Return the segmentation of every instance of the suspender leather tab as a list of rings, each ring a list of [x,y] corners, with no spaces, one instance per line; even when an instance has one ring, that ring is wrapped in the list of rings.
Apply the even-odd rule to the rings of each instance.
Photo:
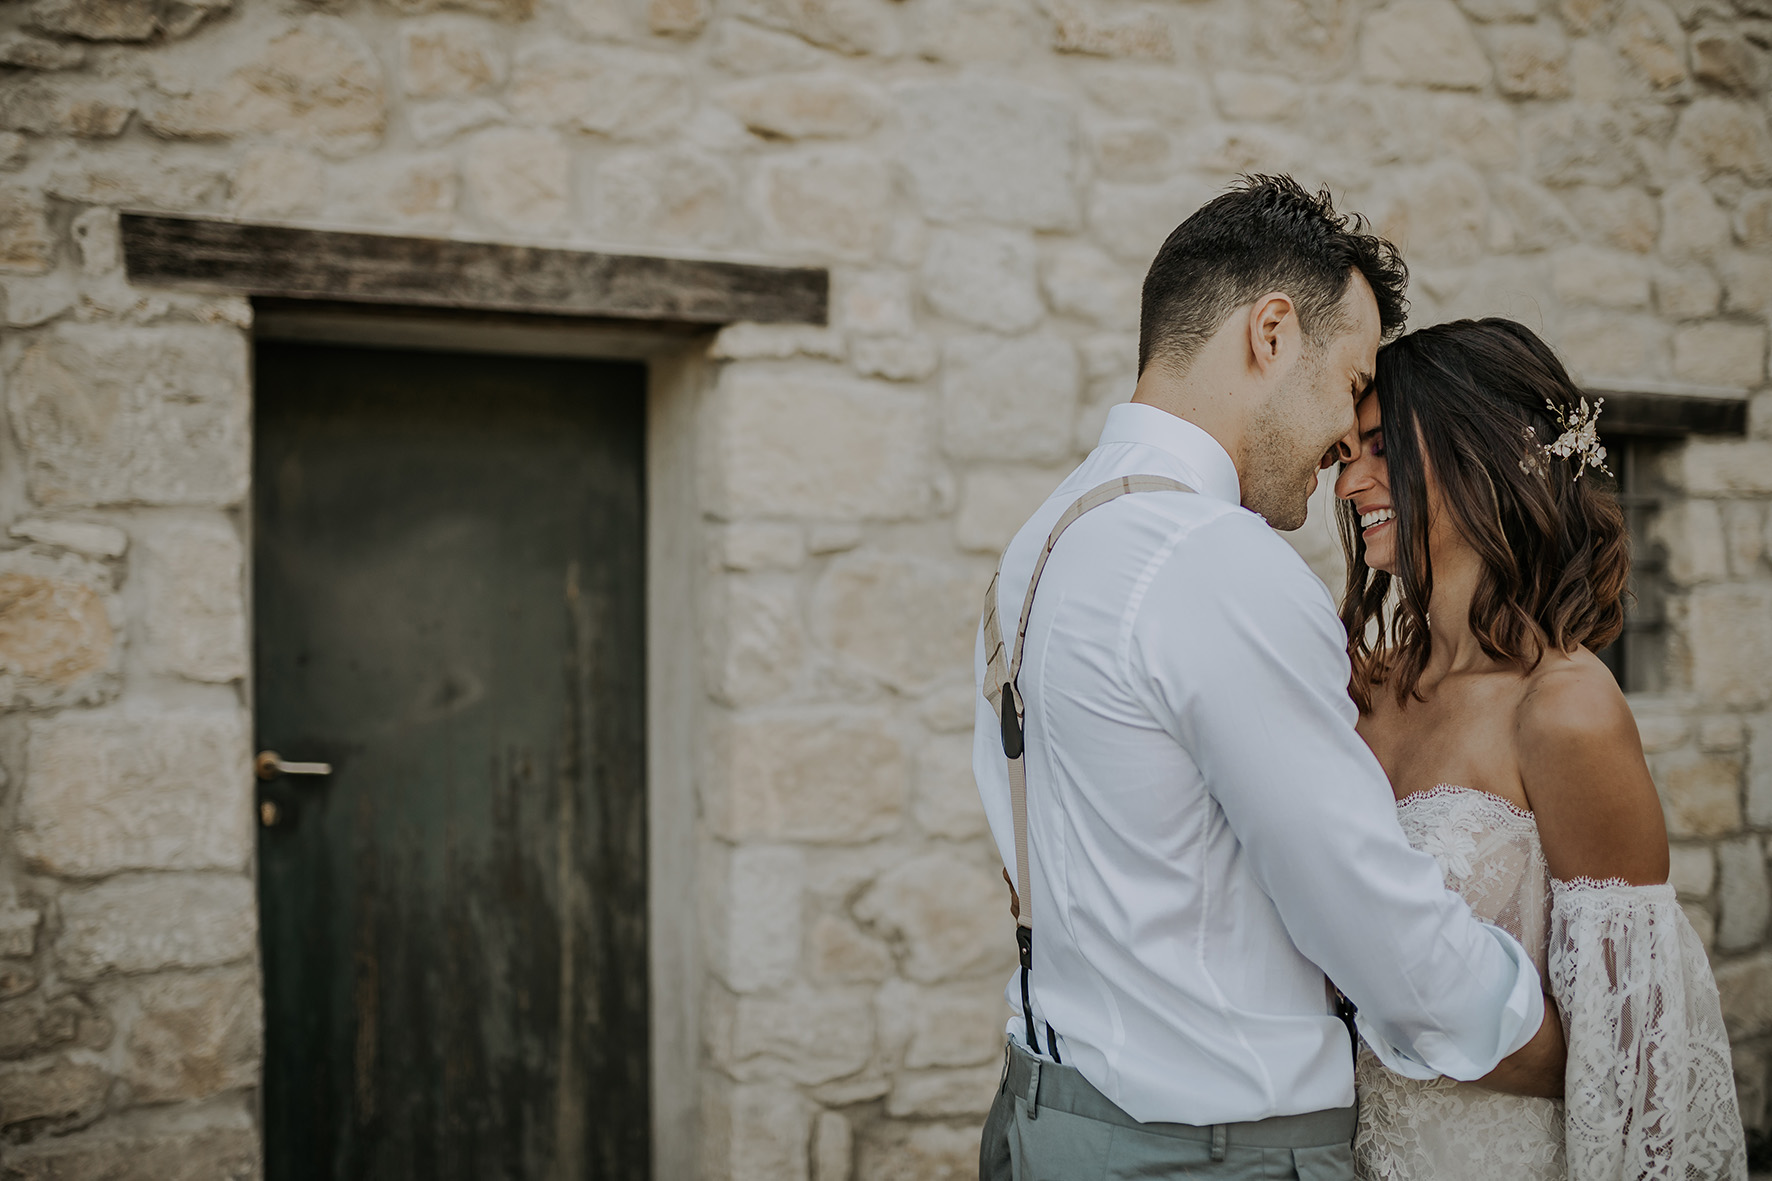
[[[1115,478],[1087,492],[1066,510],[1049,534],[1026,591],[1012,651],[1004,643],[998,609],[998,587],[1001,571],[1001,561],[987,592],[982,624],[987,662],[983,693],[999,714],[1002,744],[1008,766],[1016,858],[1016,890],[1021,903],[1016,934],[1019,956],[1023,1010],[1028,1048],[1036,1054],[1042,1053],[1033,1016],[1029,980],[1032,968],[1032,901],[1027,813],[1025,750],[1025,713],[1018,683],[1026,633],[1036,591],[1048,559],[1064,531],[1085,513],[1125,494],[1160,491],[1193,492],[1188,486],[1167,477],[1137,475]],[[1047,1024],[1048,1049],[1055,1061],[1059,1060],[1055,1034]]]

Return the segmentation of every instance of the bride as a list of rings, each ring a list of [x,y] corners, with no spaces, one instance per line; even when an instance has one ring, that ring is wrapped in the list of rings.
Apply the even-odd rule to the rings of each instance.
[[[1491,318],[1422,328],[1380,351],[1374,388],[1358,409],[1362,446],[1336,480],[1350,568],[1344,610],[1362,733],[1389,775],[1408,839],[1437,858],[1447,881],[1481,918],[1510,931],[1533,955],[1564,1029],[1568,1064],[1562,1078],[1493,1075],[1482,1083],[1401,1077],[1361,1046],[1356,1069],[1359,1115],[1355,1152],[1359,1175],[1372,1181],[1452,1181],[1500,1178],[1704,1181],[1745,1178],[1745,1149],[1717,993],[1702,946],[1667,885],[1668,848],[1661,810],[1626,700],[1594,651],[1619,635],[1629,556],[1622,515],[1607,484],[1592,410],[1544,342],[1520,324]]]

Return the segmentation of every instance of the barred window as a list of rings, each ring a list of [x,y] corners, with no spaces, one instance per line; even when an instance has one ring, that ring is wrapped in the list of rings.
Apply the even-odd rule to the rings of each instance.
[[[1667,605],[1669,590],[1665,549],[1656,539],[1654,525],[1666,498],[1666,489],[1658,475],[1658,459],[1670,441],[1664,437],[1641,435],[1610,435],[1604,440],[1626,522],[1632,553],[1623,632],[1615,642],[1598,653],[1626,693],[1655,692],[1665,688],[1667,652]]]

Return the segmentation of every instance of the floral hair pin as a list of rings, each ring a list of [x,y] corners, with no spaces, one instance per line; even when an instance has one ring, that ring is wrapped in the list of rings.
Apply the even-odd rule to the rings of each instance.
[[[1529,474],[1542,474],[1546,469],[1544,457],[1574,458],[1576,467],[1574,479],[1579,480],[1588,467],[1597,468],[1609,476],[1613,474],[1606,465],[1607,450],[1599,441],[1597,425],[1604,399],[1597,399],[1591,407],[1584,396],[1574,412],[1547,399],[1546,406],[1563,432],[1549,444],[1537,444],[1538,454],[1530,452],[1520,463],[1521,470]],[[1536,444],[1536,432],[1527,426],[1525,433]]]

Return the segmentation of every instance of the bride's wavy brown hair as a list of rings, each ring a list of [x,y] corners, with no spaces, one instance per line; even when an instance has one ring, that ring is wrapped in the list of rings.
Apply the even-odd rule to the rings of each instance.
[[[1414,694],[1433,649],[1427,618],[1434,585],[1429,549],[1428,479],[1431,471],[1439,504],[1482,561],[1485,570],[1470,607],[1469,626],[1487,656],[1532,670],[1549,649],[1602,648],[1620,634],[1630,559],[1625,522],[1610,481],[1591,467],[1577,480],[1579,457],[1557,458],[1540,450],[1563,433],[1546,402],[1570,412],[1583,396],[1548,346],[1526,326],[1493,317],[1442,324],[1412,331],[1379,351],[1375,377],[1398,541],[1396,577],[1369,568],[1355,510],[1345,501],[1338,505],[1340,533],[1349,561],[1342,611],[1352,663],[1351,693],[1364,712],[1376,685],[1388,684],[1401,704]]]

